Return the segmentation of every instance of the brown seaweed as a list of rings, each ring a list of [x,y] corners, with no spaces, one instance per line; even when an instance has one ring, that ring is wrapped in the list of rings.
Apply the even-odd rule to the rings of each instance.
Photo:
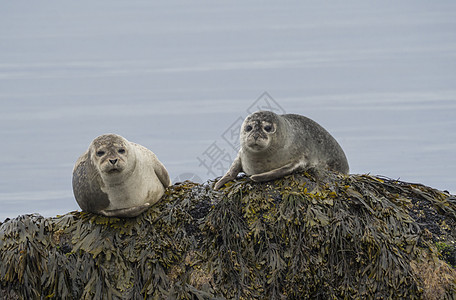
[[[0,223],[0,299],[285,299],[362,299],[366,298],[456,299],[455,245],[456,231],[456,198],[450,194],[421,185],[366,175],[341,175],[329,173],[316,179],[304,172],[266,183],[253,183],[247,178],[238,179],[221,191],[212,190],[209,184],[200,185],[187,181],[170,187],[161,201],[137,218],[109,218],[82,212],[72,212],[52,218],[44,218],[38,215],[26,215]]]

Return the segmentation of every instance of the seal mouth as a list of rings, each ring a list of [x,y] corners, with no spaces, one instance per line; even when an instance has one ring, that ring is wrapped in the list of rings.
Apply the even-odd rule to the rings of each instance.
[[[261,143],[259,143],[256,139],[255,141],[251,141],[246,145],[250,148],[256,150],[260,150],[264,148],[266,146]]]
[[[116,168],[114,168],[107,171],[108,174],[116,174],[121,172],[122,171]]]
[[[259,144],[255,144],[253,145],[249,145],[247,148],[249,152],[256,153],[260,153],[264,151],[265,150],[264,146],[258,145]]]

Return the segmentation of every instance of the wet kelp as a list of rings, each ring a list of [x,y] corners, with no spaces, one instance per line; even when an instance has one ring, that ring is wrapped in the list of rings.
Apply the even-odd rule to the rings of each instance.
[[[129,219],[109,218],[88,213],[73,212],[59,217],[47,219],[37,215],[27,215],[5,222],[0,228],[0,275],[2,289],[0,295],[4,298],[35,299],[39,298],[76,299],[144,299],[180,298],[209,295],[202,289],[197,290],[187,284],[192,268],[185,259],[201,238],[196,219],[209,210],[209,188],[188,183],[184,185],[175,186],[170,190],[162,203],[153,207],[139,217]]]
[[[207,260],[214,265],[214,277],[218,279],[217,284],[227,298],[261,298],[264,294],[276,298],[283,296],[294,299],[374,298],[421,298],[425,296],[441,298],[454,297],[455,279],[453,269],[446,264],[445,279],[430,293],[430,283],[426,286],[422,280],[430,278],[429,265],[440,261],[440,257],[434,246],[434,241],[439,240],[452,245],[454,241],[455,207],[454,199],[448,195],[423,186],[403,183],[367,176],[334,177],[316,184],[303,176],[293,175],[273,184],[235,183],[225,198],[211,211],[206,223],[213,234],[206,241],[214,250]],[[436,274],[434,279],[439,280],[443,277]],[[433,227],[434,232],[429,231],[427,227]]]
[[[202,185],[186,182],[170,187],[162,201],[137,218],[128,219],[110,218],[75,211],[52,219],[35,215],[26,215],[7,221],[0,226],[0,298],[13,299],[215,299],[346,299],[359,298],[456,299],[455,245],[456,197],[425,186],[365,175],[344,176],[330,173],[316,176],[304,173],[291,175],[270,183],[253,183],[247,178],[240,178],[220,191],[213,191],[209,184]]]

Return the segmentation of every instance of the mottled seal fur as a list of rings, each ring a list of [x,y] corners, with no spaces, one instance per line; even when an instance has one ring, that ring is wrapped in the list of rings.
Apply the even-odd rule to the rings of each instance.
[[[241,128],[240,137],[241,148],[236,158],[228,171],[215,185],[216,190],[237,176],[239,172],[243,172],[256,182],[262,182],[276,179],[297,171],[327,169],[346,174],[350,171],[347,159],[342,149],[335,139],[322,127],[311,119],[300,115],[290,114],[278,115],[269,111],[259,111],[248,116],[244,121]]]
[[[87,150],[77,161],[73,170],[73,191],[77,202],[82,210],[107,216],[128,217],[135,217],[144,211],[151,205],[159,201],[165,190],[171,183],[167,170],[152,151],[138,144],[130,142],[121,136],[113,134],[105,134],[94,139]]]

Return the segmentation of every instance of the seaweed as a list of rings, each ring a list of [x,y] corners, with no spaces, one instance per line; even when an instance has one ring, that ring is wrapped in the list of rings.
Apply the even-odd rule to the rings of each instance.
[[[213,182],[198,184],[188,181],[169,187],[161,201],[136,218],[109,218],[84,212],[70,212],[62,216],[47,218],[36,215],[26,215],[0,223],[0,299],[292,299],[345,299],[360,298],[456,299],[455,247],[456,198],[450,194],[421,185],[368,175],[342,175],[328,172],[323,174],[296,173],[272,182],[254,183],[246,177],[239,178],[220,191],[211,189]]]

